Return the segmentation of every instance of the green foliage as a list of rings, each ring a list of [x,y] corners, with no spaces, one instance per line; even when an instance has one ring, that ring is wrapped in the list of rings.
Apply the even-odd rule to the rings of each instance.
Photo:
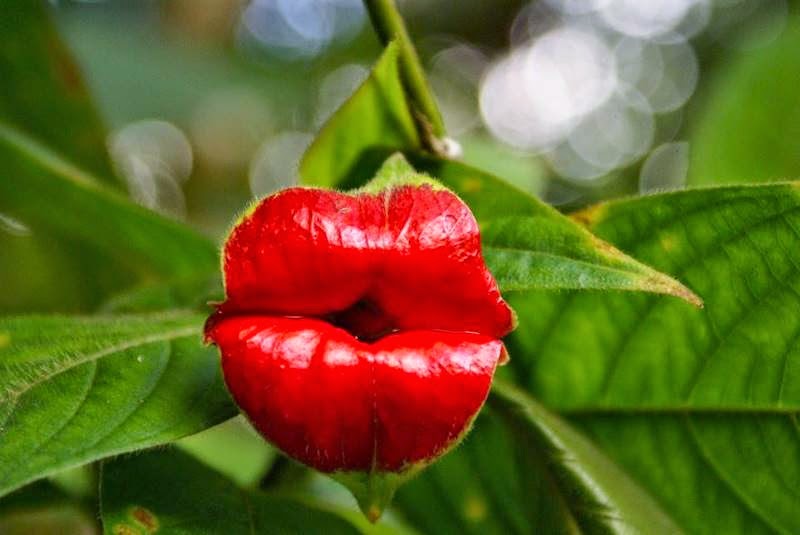
[[[746,183],[800,179],[800,160],[797,141],[800,136],[800,94],[797,90],[800,77],[800,12],[790,18],[787,30],[768,46],[743,53],[721,65],[706,93],[707,105],[691,136],[692,146],[689,183],[696,185]]]
[[[522,322],[511,340],[512,361],[520,382],[545,403],[573,417],[577,423],[594,434],[606,451],[639,479],[686,530],[695,533],[746,533],[799,530],[800,441],[796,432],[800,403],[800,361],[797,357],[797,334],[800,329],[800,296],[797,285],[800,263],[800,201],[796,183],[769,186],[695,190],[600,205],[578,215],[593,232],[643,261],[684,280],[705,299],[703,311],[679,302],[645,295],[581,292],[556,295],[542,292],[511,296]]]
[[[457,527],[458,532],[479,534],[492,533],[625,533],[672,534],[681,532],[659,506],[599,450],[571,427],[520,391],[498,380],[495,384],[489,406],[466,441],[459,449],[398,492],[398,508],[428,533],[444,533]]]
[[[0,80],[0,121],[12,125],[88,171],[113,183],[117,183],[105,148],[104,128],[83,82],[80,71],[56,32],[44,2],[28,0],[5,0],[0,5]]]
[[[405,186],[419,187],[426,186],[439,191],[446,190],[439,181],[433,179],[429,176],[418,172],[413,168],[405,157],[400,153],[395,153],[384,161],[372,179],[367,183],[356,191],[372,194],[377,194],[385,190]]]
[[[174,312],[161,314],[84,318],[67,318],[55,316],[0,318],[0,459],[0,495],[28,482],[66,468],[118,453],[164,443],[201,430],[233,416],[236,412],[223,386],[215,349],[203,346],[199,333],[204,317],[191,313]]]
[[[212,470],[173,448],[126,457],[103,463],[101,491],[101,515],[106,534],[122,533],[207,534],[304,534],[309,533],[354,534],[361,533],[354,526],[331,512],[322,510],[300,500],[289,497],[242,491],[233,483]]]
[[[483,222],[481,231],[486,261],[504,293],[541,289],[588,289],[629,290],[668,294],[679,297],[695,305],[701,305],[701,299],[677,281],[641,263],[594,236],[581,226],[535,198],[516,189],[497,177],[457,162],[439,160],[433,168],[436,177],[459,193]]]

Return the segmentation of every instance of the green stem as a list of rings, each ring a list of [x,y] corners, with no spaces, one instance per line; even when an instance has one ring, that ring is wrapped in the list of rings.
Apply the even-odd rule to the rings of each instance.
[[[363,0],[369,13],[373,26],[384,46],[393,40],[397,41],[400,52],[401,74],[413,108],[414,118],[427,149],[438,152],[436,138],[445,136],[445,130],[441,115],[427,80],[418,55],[410,38],[403,20],[397,8],[394,0]]]

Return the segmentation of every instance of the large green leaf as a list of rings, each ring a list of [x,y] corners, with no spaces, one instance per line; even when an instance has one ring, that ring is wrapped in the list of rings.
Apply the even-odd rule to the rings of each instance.
[[[87,91],[78,68],[59,36],[48,13],[47,3],[43,0],[4,0],[0,5],[0,80],[0,120],[13,125],[97,176],[115,183],[105,144],[105,130]]]
[[[367,79],[327,122],[303,157],[298,170],[302,183],[326,187],[352,187],[360,185],[371,177],[389,153],[399,150],[420,149],[420,140],[405,95],[399,72],[398,46],[393,43],[388,45]]]
[[[578,215],[600,237],[661,270],[686,281],[704,297],[706,306],[702,311],[677,301],[647,295],[577,292],[558,294],[534,292],[510,296],[521,321],[509,344],[518,379],[544,403],[566,413],[594,434],[607,451],[645,485],[682,527],[691,533],[797,533],[800,529],[800,335],[800,197],[796,183],[771,185],[686,191],[599,205]]]
[[[194,313],[175,312],[135,316],[77,317],[42,316],[0,318],[0,488],[1,495],[28,482],[66,468],[114,454],[162,443],[205,429],[237,414],[223,386],[215,348],[202,345],[201,328],[204,318]]]
[[[800,94],[797,90],[800,78],[800,13],[796,9],[784,33],[767,46],[739,52],[721,62],[704,93],[701,107],[691,134],[692,147],[688,181],[692,184],[724,184],[791,180],[800,178],[800,154],[797,141],[800,136]]]
[[[202,534],[234,535],[239,534],[304,534],[308,533],[353,534],[360,533],[354,526],[336,515],[299,500],[288,497],[241,490],[217,473],[175,449],[169,449],[120,458],[103,463],[101,490],[101,514],[105,532],[109,534],[127,533]]]
[[[497,381],[489,405],[464,444],[398,492],[397,505],[413,524],[428,533],[558,533],[678,533],[679,529],[652,499],[590,442],[567,424],[521,392]]]
[[[76,239],[102,254],[103,265],[88,265],[83,278],[88,279],[107,271],[122,270],[133,280],[157,280],[167,278],[186,278],[215,272],[218,268],[216,248],[209,241],[179,223],[168,220],[130,202],[99,184],[90,176],[77,169],[28,137],[9,127],[0,124],[0,160],[3,164],[0,174],[0,210],[28,224],[52,233],[56,236]],[[80,280],[63,282],[63,284],[81,284]]]

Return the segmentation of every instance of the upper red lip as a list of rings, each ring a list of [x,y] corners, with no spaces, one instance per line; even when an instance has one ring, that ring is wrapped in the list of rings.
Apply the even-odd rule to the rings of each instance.
[[[223,313],[249,311],[279,315],[314,316],[359,314],[353,307],[367,302],[374,308],[368,315],[372,321],[378,314],[385,316],[392,330],[431,329],[478,333],[500,338],[512,329],[512,316],[482,258],[478,225],[468,207],[450,191],[406,186],[385,191],[377,195],[348,195],[324,190],[293,188],[266,199],[235,228],[225,247],[224,267],[227,299],[220,309]],[[357,335],[369,328],[357,317],[349,330]]]
[[[451,192],[426,186],[400,186],[374,194],[349,195],[325,190],[293,188],[265,199],[233,229],[223,251],[226,300],[207,324],[206,337],[220,346],[229,389],[262,433],[294,457],[323,470],[401,469],[405,464],[430,457],[455,438],[484,401],[495,365],[505,352],[499,339],[513,329],[513,315],[482,259],[478,226],[468,207]],[[296,368],[308,371],[294,382],[305,385],[308,403],[319,396],[309,390],[317,383],[342,415],[329,414],[325,423],[301,406],[303,395],[276,396],[284,381],[272,372],[287,363],[286,358],[294,358]],[[414,447],[379,448],[356,446],[355,435],[373,441],[407,431],[414,434],[410,424],[441,408],[446,431],[418,435]],[[482,366],[441,366],[444,361],[431,357],[433,345],[444,343],[459,359],[481,359]],[[335,339],[365,363],[357,374],[329,355]],[[416,368],[406,366],[401,376],[377,370],[383,366],[403,371],[401,353],[418,355]],[[376,377],[394,390],[377,407]],[[462,402],[440,404],[442,396],[461,399],[459,388],[470,392]],[[321,374],[340,375],[336,388]],[[278,336],[277,342],[264,345],[264,336]],[[297,338],[299,330],[319,334]],[[392,429],[392,422],[403,422],[404,429]],[[403,403],[412,414],[399,415]],[[353,394],[361,389],[368,393],[367,398]],[[296,451],[304,441],[309,452]],[[399,358],[378,357],[389,351]],[[486,368],[487,353],[494,364]]]

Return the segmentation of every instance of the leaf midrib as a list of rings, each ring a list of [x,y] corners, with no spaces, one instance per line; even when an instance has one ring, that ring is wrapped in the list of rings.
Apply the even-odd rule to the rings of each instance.
[[[630,277],[631,285],[626,287],[618,286],[610,289],[614,291],[641,291],[677,297],[695,305],[702,303],[701,299],[675,279],[670,276],[655,270],[639,269],[626,269],[574,258],[570,256],[539,251],[491,245],[483,246],[483,252],[502,251],[519,253],[535,257],[549,258],[562,262],[567,261],[577,266],[582,266],[593,270],[616,274],[626,277]],[[499,281],[502,293],[521,293],[538,290],[556,289],[569,289],[563,285],[546,286],[527,284],[503,284]],[[595,290],[602,291],[603,287],[581,286],[576,286],[570,289],[581,290]],[[657,286],[647,286],[642,282],[648,282]]]
[[[627,275],[633,274],[642,275],[651,275],[654,270],[648,269],[643,265],[632,264],[631,269],[626,269],[624,265],[619,267],[606,264],[595,263],[591,260],[581,259],[565,254],[551,253],[533,249],[528,249],[517,247],[498,245],[489,243],[483,247],[484,251],[505,251],[517,253],[522,253],[530,255],[543,256],[558,259],[566,259],[576,263],[590,266],[605,270],[617,272]],[[611,259],[598,257],[596,260],[615,260]],[[628,258],[626,254],[624,258]]]

